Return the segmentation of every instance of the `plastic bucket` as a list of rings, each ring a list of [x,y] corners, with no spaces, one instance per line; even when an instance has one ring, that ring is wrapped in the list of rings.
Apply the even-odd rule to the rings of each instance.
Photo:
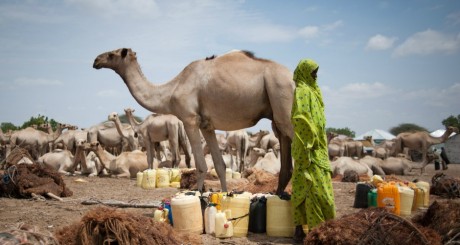
[[[278,196],[271,196],[267,198],[267,215],[266,219],[267,223],[266,230],[268,236],[279,237],[291,237],[294,235],[295,227],[293,220],[292,213],[292,206],[290,201],[280,199]]]
[[[203,217],[201,207],[200,200],[197,196],[187,195],[171,198],[171,207],[172,215],[174,222],[174,229],[181,232],[187,232],[191,233],[202,234],[203,230]]]

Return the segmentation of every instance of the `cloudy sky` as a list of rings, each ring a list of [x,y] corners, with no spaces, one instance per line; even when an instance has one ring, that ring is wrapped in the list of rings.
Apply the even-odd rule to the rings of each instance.
[[[133,48],[147,78],[154,83],[162,83],[171,79],[193,60],[238,49],[250,50],[260,57],[273,60],[286,66],[293,71],[301,58],[313,58],[320,66],[318,81],[323,92],[326,107],[327,127],[341,128],[348,127],[358,135],[372,129],[387,130],[402,123],[414,123],[432,131],[443,127],[441,121],[449,116],[460,114],[460,0],[355,1],[334,1],[218,0],[163,0],[62,0],[5,0],[0,2],[0,122],[10,122],[19,126],[33,116],[44,115],[64,123],[75,124],[82,128],[91,126],[105,120],[112,111],[122,114],[125,107],[135,108],[137,116],[144,117],[150,113],[138,105],[119,76],[110,70],[94,70],[91,65],[98,54],[123,47]],[[270,121],[263,120],[249,130],[270,129]]]

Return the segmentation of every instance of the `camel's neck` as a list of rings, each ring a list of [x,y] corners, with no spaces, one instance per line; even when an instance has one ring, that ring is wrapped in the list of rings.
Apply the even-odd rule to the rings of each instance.
[[[110,169],[110,164],[113,160],[117,159],[115,158],[117,157],[111,154],[105,150],[100,146],[99,147],[98,145],[97,150],[94,151],[98,158],[100,159],[101,163],[106,169]]]
[[[122,128],[122,124],[118,117],[116,117],[115,122],[114,120],[117,131],[121,137],[126,138],[128,138],[128,136],[124,133]]]
[[[434,137],[428,134],[429,138],[429,141],[430,145],[438,144],[443,143],[447,140],[451,133],[451,132],[446,131],[446,133],[445,133],[440,137]]]
[[[55,132],[52,132],[52,130],[50,127],[49,129],[52,133],[48,133],[48,142],[50,143],[55,141],[61,134],[63,130],[63,127],[58,126],[58,127]]]
[[[127,86],[130,92],[138,103],[145,108],[150,111],[163,114],[171,114],[169,106],[171,96],[174,91],[177,82],[174,80],[168,83],[156,86],[148,81],[143,74],[138,63],[136,61],[132,61],[132,65],[128,66],[126,69],[119,71],[115,70],[121,77]]]
[[[253,135],[254,136],[249,137],[249,139],[251,146],[258,147],[260,147],[260,142],[261,140],[266,134],[262,132],[259,132]]]
[[[133,115],[131,111],[127,111],[126,114],[126,118],[127,116],[128,121],[135,132],[139,132],[139,128],[141,124],[140,122],[136,121],[136,120]]]

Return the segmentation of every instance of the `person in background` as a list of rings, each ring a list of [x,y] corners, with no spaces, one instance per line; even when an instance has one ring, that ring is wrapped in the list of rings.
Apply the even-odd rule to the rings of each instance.
[[[294,80],[296,84],[292,109],[291,121],[295,132],[292,144],[292,156],[294,159],[294,166],[292,178],[292,191],[291,202],[293,206],[293,217],[296,228],[294,238],[296,242],[302,241],[306,235],[303,229],[302,225],[308,225],[308,229],[312,229],[324,221],[335,218],[336,214],[333,189],[331,177],[331,169],[328,154],[327,140],[325,128],[326,122],[324,111],[324,105],[321,91],[317,84],[317,75],[319,67],[313,60],[307,59],[303,59],[299,63],[294,72]]]
[[[444,161],[443,168],[445,165],[445,170],[449,169],[448,168],[447,164],[448,165],[450,164],[450,160],[448,158],[444,147],[441,147],[441,152],[440,156],[441,156],[443,163]]]

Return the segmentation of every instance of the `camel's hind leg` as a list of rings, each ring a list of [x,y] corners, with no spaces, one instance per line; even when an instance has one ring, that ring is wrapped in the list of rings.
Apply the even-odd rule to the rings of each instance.
[[[210,148],[212,158],[214,165],[214,167],[218,175],[220,180],[221,186],[223,192],[227,192],[226,177],[226,166],[219,148],[216,136],[214,130],[202,130],[201,132],[207,143]]]

